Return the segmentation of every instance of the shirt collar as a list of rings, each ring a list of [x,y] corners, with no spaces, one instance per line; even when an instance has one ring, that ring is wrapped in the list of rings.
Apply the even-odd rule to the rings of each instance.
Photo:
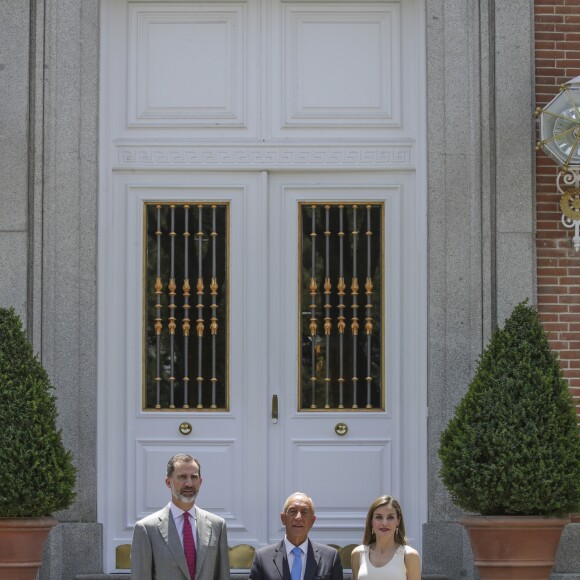
[[[296,547],[298,547],[302,549],[303,554],[307,555],[308,551],[308,537],[301,545],[297,546],[296,546],[290,542],[286,536],[285,535],[284,540],[287,556],[288,558],[292,550]]]
[[[170,504],[170,510],[174,519],[174,520],[182,516],[186,512],[177,506],[171,501]],[[195,503],[188,511],[191,517],[195,522],[196,516]]]

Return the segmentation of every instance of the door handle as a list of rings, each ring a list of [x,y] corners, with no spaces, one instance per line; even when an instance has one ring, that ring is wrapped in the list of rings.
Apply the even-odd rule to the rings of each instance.
[[[276,394],[275,393],[272,397],[272,401],[271,414],[272,423],[275,424],[278,422],[278,398]]]

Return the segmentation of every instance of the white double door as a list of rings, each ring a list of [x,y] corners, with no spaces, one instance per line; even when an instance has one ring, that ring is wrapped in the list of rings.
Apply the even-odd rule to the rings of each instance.
[[[342,546],[361,541],[367,507],[380,494],[394,494],[402,500],[410,541],[420,549],[422,523],[426,520],[426,222],[422,80],[422,1],[401,2],[241,0],[222,3],[102,0],[99,241],[98,514],[104,530],[104,559],[106,572],[118,570],[117,547],[130,543],[134,521],[164,506],[170,497],[164,482],[165,462],[176,452],[192,453],[201,461],[203,481],[198,505],[227,519],[229,545],[248,544],[256,547],[279,540],[283,534],[279,516],[285,497],[297,490],[312,496],[318,517],[310,536],[322,542]],[[214,411],[144,409],[144,210],[146,203],[213,203],[229,205],[228,406]],[[300,311],[299,296],[299,204],[377,203],[383,207],[381,307],[383,401],[380,409],[299,410]],[[191,430],[182,434],[181,423],[190,423]],[[274,400],[278,402],[278,419],[273,417]]]
[[[399,497],[405,507],[408,531],[415,544],[420,541],[424,507],[424,421],[422,363],[416,359],[421,349],[424,308],[417,259],[421,250],[414,217],[416,203],[414,177],[408,173],[300,173],[234,172],[223,174],[126,174],[116,177],[110,236],[106,243],[110,251],[102,303],[106,311],[101,343],[108,361],[100,381],[108,396],[100,408],[105,460],[101,463],[102,513],[110,569],[115,569],[113,555],[116,546],[130,542],[133,522],[168,502],[163,472],[168,458],[176,452],[188,452],[200,459],[204,479],[198,504],[227,520],[230,545],[247,544],[258,546],[275,541],[283,535],[279,515],[284,499],[294,491],[304,491],[313,497],[318,518],[311,536],[323,542],[343,546],[360,541],[367,507],[375,497],[387,493]],[[143,410],[143,340],[144,204],[151,202],[225,202],[230,206],[229,279],[229,410],[212,412]],[[298,280],[299,210],[301,202],[361,201],[384,204],[384,305],[384,410],[304,411],[298,410],[299,312]],[[180,427],[184,421],[192,426],[191,432],[182,435]],[[278,398],[278,415],[274,417],[273,399]],[[345,434],[335,428],[342,423],[348,428]]]

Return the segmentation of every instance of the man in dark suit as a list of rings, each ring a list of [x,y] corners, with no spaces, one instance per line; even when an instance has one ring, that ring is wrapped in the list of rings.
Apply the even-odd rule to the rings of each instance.
[[[305,493],[296,492],[286,499],[281,516],[281,520],[286,530],[285,538],[279,543],[267,546],[257,550],[255,554],[249,576],[249,580],[343,580],[343,574],[342,567],[338,553],[334,548],[312,542],[308,539],[308,534],[316,519],[313,502]]]
[[[172,498],[170,503],[161,510],[150,515],[137,522],[134,530],[131,554],[133,580],[230,580],[227,534],[225,520],[195,506],[195,501],[202,482],[199,460],[185,454],[177,454],[170,459],[167,466],[166,485],[171,491]]]

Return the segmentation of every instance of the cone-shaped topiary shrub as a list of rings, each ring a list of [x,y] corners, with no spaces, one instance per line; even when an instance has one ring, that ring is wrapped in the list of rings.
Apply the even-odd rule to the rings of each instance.
[[[71,453],[64,448],[60,432],[56,426],[57,411],[50,381],[46,372],[36,357],[23,331],[21,322],[13,309],[0,308],[0,517],[43,517],[70,506],[75,496],[76,469],[73,465]]]
[[[441,435],[439,454],[442,463],[441,476],[455,504],[465,510],[486,515],[563,515],[580,509],[580,441],[576,416],[570,395],[556,356],[551,350],[537,312],[525,301],[516,307],[502,329],[494,332],[487,347],[480,358],[477,369],[466,394],[455,410],[455,414]]]

